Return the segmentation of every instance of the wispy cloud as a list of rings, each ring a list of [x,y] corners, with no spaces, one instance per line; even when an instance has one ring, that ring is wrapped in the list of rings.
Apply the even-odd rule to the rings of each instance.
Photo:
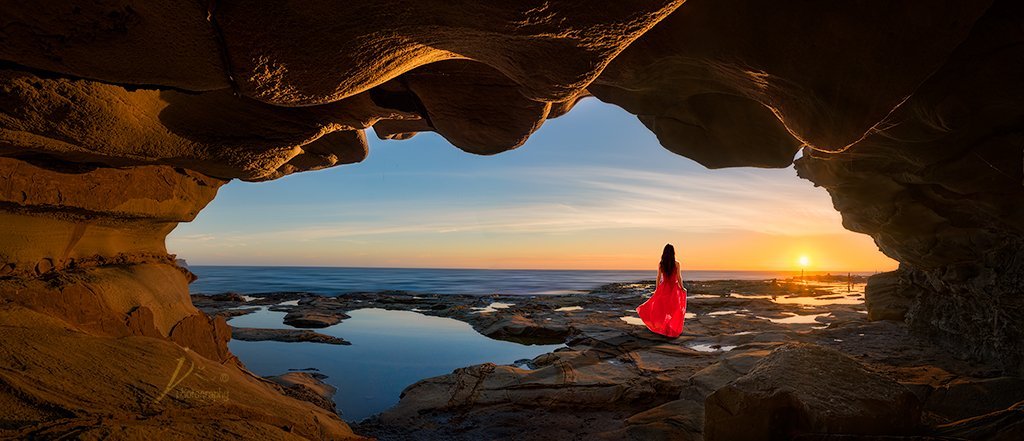
[[[279,238],[300,242],[404,234],[442,234],[476,232],[493,233],[568,233],[587,230],[632,228],[689,231],[743,230],[776,235],[804,235],[842,232],[839,215],[832,209],[827,194],[794,176],[791,180],[769,178],[760,173],[729,170],[719,176],[703,173],[689,175],[598,167],[573,168],[555,167],[536,167],[526,171],[518,170],[507,177],[550,186],[551,193],[531,196],[528,201],[496,200],[484,206],[458,204],[453,196],[416,204],[386,204],[371,202],[348,205],[343,213],[317,219],[317,223],[230,235],[231,241],[241,242]],[[179,240],[206,240],[205,235],[196,235]],[[491,178],[503,177],[490,173]]]
[[[217,240],[216,236],[212,234],[194,234],[180,235],[174,236],[175,240],[186,243],[208,242],[212,241]]]

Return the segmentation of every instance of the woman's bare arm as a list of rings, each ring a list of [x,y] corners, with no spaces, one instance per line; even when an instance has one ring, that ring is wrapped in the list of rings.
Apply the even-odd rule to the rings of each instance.
[[[662,280],[662,273],[660,263],[657,270],[656,282],[656,286],[660,285],[660,284]]]

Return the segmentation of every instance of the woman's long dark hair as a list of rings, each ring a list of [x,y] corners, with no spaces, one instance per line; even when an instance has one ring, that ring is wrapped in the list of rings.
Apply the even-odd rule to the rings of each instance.
[[[664,248],[660,263],[660,267],[662,272],[667,279],[672,274],[675,268],[675,251],[673,245],[667,243]]]

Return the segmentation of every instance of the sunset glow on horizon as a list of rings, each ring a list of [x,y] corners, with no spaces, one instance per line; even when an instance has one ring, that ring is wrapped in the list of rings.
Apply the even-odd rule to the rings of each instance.
[[[548,122],[520,149],[486,157],[463,153],[435,134],[421,134],[407,141],[377,141],[371,132],[370,157],[362,163],[295,175],[267,183],[230,182],[193,223],[181,224],[168,239],[168,251],[193,264],[367,267],[654,270],[665,242],[674,244],[684,270],[738,270],[885,271],[896,268],[896,262],[881,254],[869,236],[844,230],[827,192],[798,177],[793,169],[740,168],[709,170],[688,159],[666,151],[636,118],[613,106],[587,98],[570,114]]]

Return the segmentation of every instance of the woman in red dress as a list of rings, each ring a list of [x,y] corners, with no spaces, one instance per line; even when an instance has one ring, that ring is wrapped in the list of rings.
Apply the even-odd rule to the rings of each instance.
[[[647,301],[636,308],[641,319],[652,332],[674,338],[679,336],[683,329],[686,304],[686,291],[682,284],[680,265],[675,258],[674,246],[667,244],[664,249],[662,257],[659,264],[655,291]]]

